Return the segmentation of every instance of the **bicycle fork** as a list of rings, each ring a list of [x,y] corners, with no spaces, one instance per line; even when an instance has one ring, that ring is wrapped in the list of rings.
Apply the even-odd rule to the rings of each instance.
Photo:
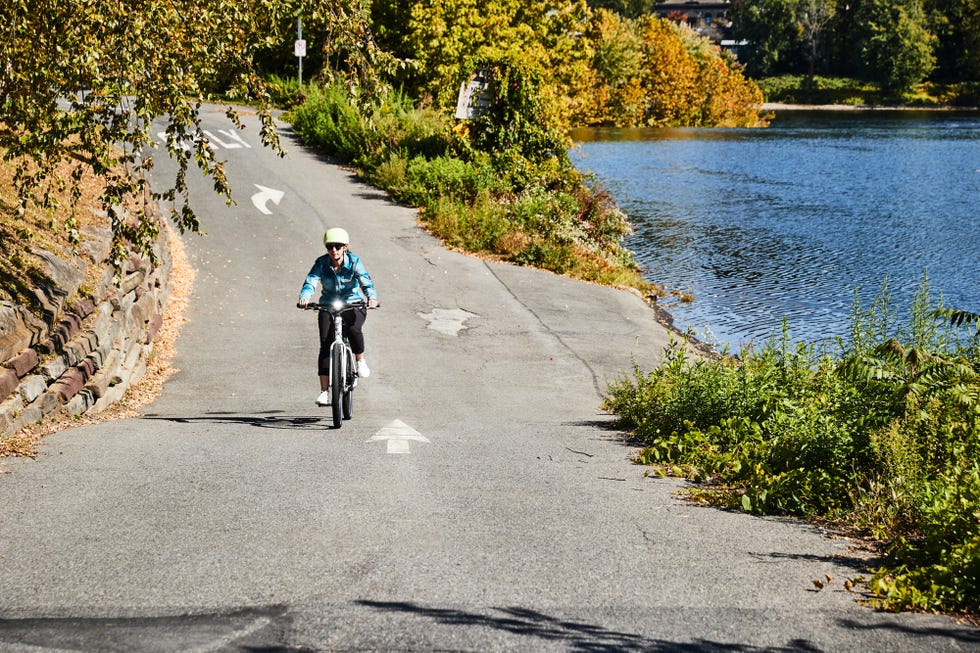
[[[342,340],[336,340],[331,344],[330,357],[330,361],[339,361],[340,365],[340,370],[331,370],[332,374],[339,374],[343,382],[344,389],[348,391],[355,387],[357,383],[356,363],[353,359],[353,355],[347,343]],[[336,356],[335,354],[339,349],[340,355]]]

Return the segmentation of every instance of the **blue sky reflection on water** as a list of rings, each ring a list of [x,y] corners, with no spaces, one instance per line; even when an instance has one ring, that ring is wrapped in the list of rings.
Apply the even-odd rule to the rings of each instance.
[[[980,114],[952,112],[781,112],[768,129],[577,130],[572,158],[579,170],[592,171],[629,215],[636,232],[627,242],[652,281],[693,294],[695,303],[670,307],[677,325],[733,346],[765,340],[787,317],[794,340],[823,341],[846,335],[855,287],[865,303],[878,294],[885,277],[902,318],[926,270],[935,296],[941,292],[948,306],[980,313]]]

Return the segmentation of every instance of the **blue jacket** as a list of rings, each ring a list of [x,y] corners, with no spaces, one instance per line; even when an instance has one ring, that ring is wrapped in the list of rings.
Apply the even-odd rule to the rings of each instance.
[[[339,270],[335,272],[327,254],[317,258],[306,278],[299,296],[301,300],[311,301],[318,285],[322,286],[320,303],[329,303],[338,299],[346,301],[377,299],[377,294],[370,276],[358,256],[348,251]]]

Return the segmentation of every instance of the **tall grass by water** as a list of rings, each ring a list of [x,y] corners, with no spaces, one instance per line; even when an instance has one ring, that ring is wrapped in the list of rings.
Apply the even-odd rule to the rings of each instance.
[[[837,352],[818,352],[814,345],[792,344],[786,324],[782,334],[761,347],[711,359],[691,359],[680,342],[668,347],[664,364],[648,373],[639,369],[611,384],[604,404],[644,446],[639,461],[698,482],[695,494],[703,500],[760,514],[786,514],[829,521],[881,543],[885,555],[867,583],[877,605],[887,608],[977,612],[980,601],[980,344],[978,315],[950,310],[930,298],[928,280],[924,276],[908,321],[895,320],[886,285],[878,299],[866,308],[855,301],[850,338],[838,340]]]

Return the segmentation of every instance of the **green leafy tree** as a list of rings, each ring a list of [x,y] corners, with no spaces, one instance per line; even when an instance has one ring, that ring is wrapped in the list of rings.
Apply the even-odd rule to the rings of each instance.
[[[566,125],[569,108],[579,102],[589,83],[590,44],[582,36],[588,17],[588,8],[583,0],[560,2],[556,0],[528,3],[511,0],[491,2],[487,0],[424,0],[403,4],[388,0],[380,0],[372,6],[372,22],[384,45],[406,61],[406,65],[395,78],[395,84],[404,88],[410,95],[423,99],[430,98],[435,106],[445,109],[454,106],[461,83],[468,79],[479,62],[521,60],[525,66],[536,69],[542,76],[540,91],[549,122],[557,126]]]
[[[931,30],[937,37],[936,51],[937,65],[936,76],[949,81],[980,81],[980,0],[926,0],[925,5]]]
[[[676,25],[669,21],[651,16],[636,20],[626,19],[612,12],[600,10],[594,14],[588,35],[594,44],[595,87],[592,94],[593,108],[577,117],[587,124],[612,124],[624,126],[756,126],[760,124],[758,112],[763,97],[755,84],[745,79],[741,68],[735,61],[719,52],[718,48],[685,25]]]
[[[645,110],[644,91],[642,83],[644,62],[641,37],[633,23],[608,10],[602,9],[595,11],[586,33],[593,47],[594,92],[590,95],[591,102],[585,105],[577,119],[584,124],[637,125],[642,124]]]
[[[886,89],[895,92],[907,91],[927,77],[934,69],[936,61],[933,51],[935,36],[929,31],[921,0],[862,0],[855,13],[854,41],[857,60],[861,71],[866,78],[877,81]]]
[[[438,107],[453,106],[461,82],[468,79],[475,61],[493,58],[491,52],[497,50],[504,43],[513,43],[512,19],[517,8],[516,3],[499,3],[480,0],[453,0],[447,1],[424,0],[408,4],[410,17],[403,29],[401,52],[414,64],[415,70],[409,92],[417,96],[430,96]]]
[[[816,71],[817,64],[821,57],[821,51],[828,27],[831,23],[836,13],[836,0],[798,0],[796,7],[797,24],[800,32],[805,51],[805,57],[808,63],[808,73],[812,79]]]
[[[0,44],[0,148],[15,167],[15,181],[22,210],[32,204],[53,212],[55,191],[72,189],[87,170],[104,181],[103,204],[111,220],[115,236],[111,256],[119,262],[129,241],[146,254],[159,227],[150,208],[159,200],[172,202],[171,218],[181,230],[198,230],[198,221],[188,203],[187,175],[192,163],[213,180],[215,191],[232,199],[224,170],[200,125],[199,111],[209,92],[220,90],[234,97],[257,99],[260,105],[262,143],[279,148],[263,83],[256,72],[255,57],[260,51],[293,41],[290,31],[301,6],[312,24],[334,29],[324,48],[345,53],[344,69],[362,83],[373,78],[372,44],[359,3],[353,0],[301,3],[297,0],[136,0],[124,3],[105,0],[0,0],[4,19]],[[165,134],[162,144],[179,165],[172,187],[159,193],[151,190],[148,180],[158,130]],[[70,192],[67,229],[72,232],[78,193]],[[52,172],[68,163],[73,171],[66,178]],[[136,200],[135,213],[122,209]],[[229,108],[228,116],[238,123],[236,112]]]
[[[395,56],[405,60],[410,60],[412,55],[407,37],[409,30],[413,3],[394,0],[373,0],[370,4],[370,25],[380,47]]]
[[[799,67],[801,46],[801,32],[797,18],[797,0],[742,0],[733,6],[733,35],[737,40],[748,40],[748,46],[740,56],[746,66],[747,73],[753,77],[762,77],[794,71]]]
[[[515,152],[533,164],[540,164],[551,159],[558,161],[563,168],[568,168],[567,142],[562,133],[546,125],[540,94],[541,78],[540,72],[518,61],[480,63],[480,67],[487,71],[492,99],[490,106],[475,119],[470,130],[471,140],[475,148],[483,152],[498,153]]]
[[[524,33],[524,38],[534,43],[536,47],[517,51],[521,60],[526,60],[531,52],[532,61],[540,62],[539,68],[542,76],[541,97],[545,114],[550,126],[560,131],[565,131],[572,126],[571,117],[578,108],[589,102],[593,76],[592,66],[593,44],[585,35],[591,13],[585,1],[559,2],[551,0],[541,3],[524,3],[518,12],[516,18]]]

